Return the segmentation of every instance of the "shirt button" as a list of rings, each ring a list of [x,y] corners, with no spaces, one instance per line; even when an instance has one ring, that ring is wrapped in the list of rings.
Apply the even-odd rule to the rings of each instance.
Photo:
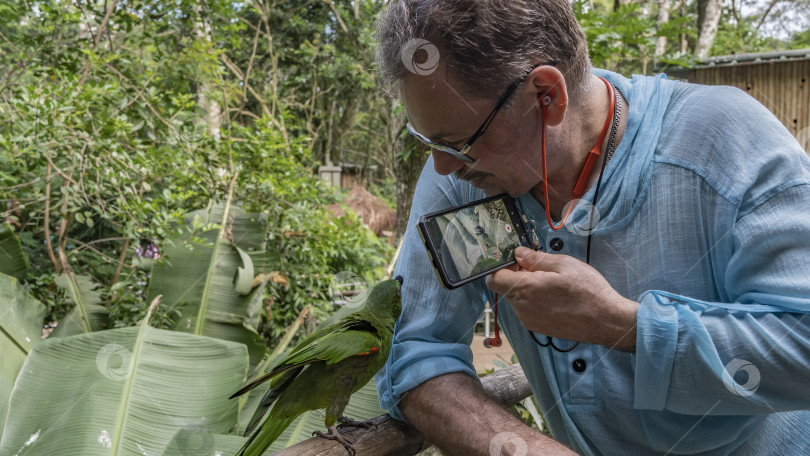
[[[579,373],[584,372],[586,368],[586,362],[582,359],[576,359],[573,363],[573,370]]]
[[[558,238],[553,238],[550,242],[550,246],[552,250],[556,251],[560,251],[563,248],[564,244],[562,240]]]

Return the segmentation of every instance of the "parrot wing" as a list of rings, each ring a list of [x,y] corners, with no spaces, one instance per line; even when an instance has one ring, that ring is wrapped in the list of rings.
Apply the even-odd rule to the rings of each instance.
[[[333,364],[353,356],[366,356],[380,350],[382,342],[376,328],[366,320],[358,319],[349,319],[345,321],[325,329],[320,337],[310,337],[300,342],[283,361],[269,372],[246,385],[229,398],[240,396],[272,378],[289,371],[316,362],[324,361],[328,364]],[[286,383],[290,379],[286,376],[278,379],[280,384]],[[271,387],[280,386],[274,381]]]

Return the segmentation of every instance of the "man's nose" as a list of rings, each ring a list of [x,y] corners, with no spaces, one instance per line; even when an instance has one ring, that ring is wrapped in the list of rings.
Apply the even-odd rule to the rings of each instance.
[[[448,175],[460,169],[464,166],[464,163],[458,159],[447,153],[433,149],[432,152],[434,163],[434,167],[437,173],[441,175]]]

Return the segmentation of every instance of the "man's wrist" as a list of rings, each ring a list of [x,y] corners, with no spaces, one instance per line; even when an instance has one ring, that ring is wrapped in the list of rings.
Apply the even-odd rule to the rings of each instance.
[[[634,353],[636,351],[637,333],[637,314],[639,303],[622,297],[620,297],[616,305],[617,312],[615,313],[616,317],[612,323],[612,335],[605,345],[613,349]]]

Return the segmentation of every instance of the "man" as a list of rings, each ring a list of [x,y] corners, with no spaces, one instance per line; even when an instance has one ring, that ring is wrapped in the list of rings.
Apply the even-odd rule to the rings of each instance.
[[[793,138],[766,109],[738,89],[685,84],[660,77],[626,77],[590,68],[584,36],[565,0],[408,0],[391,2],[378,24],[378,64],[387,86],[404,101],[410,131],[433,149],[418,185],[397,273],[407,277],[391,358],[376,379],[382,403],[394,417],[406,420],[450,454],[488,454],[511,448],[515,454],[752,454],[810,454],[810,401],[805,387],[810,367],[810,161]],[[515,250],[519,266],[451,291],[440,288],[414,226],[417,216],[503,192],[511,194],[527,217],[535,221],[542,251]],[[493,302],[499,297],[498,317],[532,386],[554,440],[533,431],[485,397],[473,370],[469,345],[485,300]]]

